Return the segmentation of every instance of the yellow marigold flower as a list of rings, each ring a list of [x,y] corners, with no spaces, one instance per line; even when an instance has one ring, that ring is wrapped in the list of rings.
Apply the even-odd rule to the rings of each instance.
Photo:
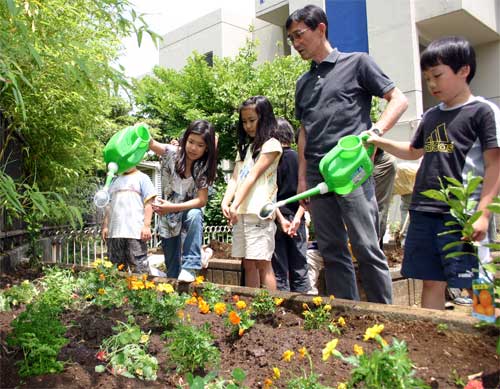
[[[222,315],[226,312],[226,304],[221,302],[214,304],[214,311],[217,315],[221,316]]]
[[[201,276],[197,276],[194,283],[195,285],[199,285],[203,283],[204,281],[204,276],[200,275]]]
[[[270,389],[273,383],[273,382],[270,378],[266,378],[264,381],[264,384],[263,389]]]
[[[290,362],[292,358],[295,354],[294,352],[290,350],[287,350],[283,353],[282,358],[283,360],[287,362]]]
[[[243,336],[243,335],[245,331],[245,330],[244,328],[240,328],[238,332],[238,334],[240,337]]]
[[[359,344],[354,344],[353,349],[354,349],[354,353],[359,356],[363,355],[364,353],[363,347],[358,345]]]
[[[342,382],[343,383],[339,383],[337,387],[337,389],[348,389],[347,384]]]
[[[309,310],[310,309],[307,303],[303,303],[302,306],[303,309],[305,310]]]
[[[326,312],[330,312],[332,308],[330,304],[325,304],[323,308]]]
[[[304,358],[307,354],[307,349],[304,347],[303,347],[298,350],[300,358]]]
[[[103,264],[103,265],[105,268],[109,268],[113,267],[113,266],[112,262],[108,261],[104,261]]]
[[[123,270],[125,266],[124,264],[119,264],[117,268],[119,271]]]
[[[157,285],[156,289],[160,292],[164,292],[170,294],[174,292],[174,289],[172,285],[168,283],[161,283]]]
[[[279,379],[281,375],[280,369],[276,367],[273,367],[273,375],[275,379]]]
[[[142,334],[140,339],[140,343],[147,343],[149,339],[149,335],[145,334]]]
[[[177,313],[177,316],[179,319],[183,319],[185,314],[184,315],[184,311],[183,310],[179,310]]]
[[[141,277],[143,281],[147,281],[148,277],[148,274],[143,274]]]
[[[335,297],[333,294],[329,296],[329,300],[334,300],[335,298]]]
[[[185,302],[187,303],[185,304],[193,305],[197,305],[198,303],[197,297],[193,296]]]
[[[312,316],[314,314],[310,311],[306,310],[307,311],[303,311],[302,313],[304,317]]]
[[[238,314],[234,311],[231,311],[229,314],[229,319],[230,323],[234,325],[238,325],[241,321],[241,319]]]
[[[200,313],[205,314],[210,312],[210,308],[208,303],[207,303],[203,300],[198,303],[198,306]]]
[[[387,341],[383,338],[381,336],[381,342],[384,347],[388,345]]]
[[[346,322],[344,318],[341,315],[338,319],[338,323],[341,327],[345,327],[346,326]]]
[[[101,288],[98,289],[98,294],[100,295],[104,295],[105,293],[105,289]]]
[[[102,273],[100,273],[99,278],[99,280],[104,281],[106,278],[104,274]]]
[[[237,308],[241,310],[245,308],[246,308],[247,305],[245,301],[241,300],[240,300],[235,304]]]
[[[327,343],[325,347],[322,351],[322,357],[323,361],[324,361],[328,360],[330,356],[335,354],[336,350],[338,354],[338,352],[336,349],[336,347],[338,343],[338,339],[333,339],[333,340]]]
[[[136,372],[137,375],[142,376],[143,376],[143,369],[137,368],[135,372]]]
[[[367,329],[364,336],[364,341],[367,341],[371,339],[375,338],[375,336],[380,334],[383,330],[384,329],[384,325],[382,324],[375,324],[375,325]]]
[[[315,305],[318,306],[322,304],[323,300],[321,296],[316,296],[318,297],[314,297],[312,300]]]
[[[276,306],[280,306],[283,303],[284,299],[282,298],[274,298],[274,303]]]
[[[93,268],[97,268],[102,262],[102,260],[100,259],[98,259],[91,264],[91,265]]]
[[[146,281],[144,284],[146,289],[155,289],[155,287],[156,287],[154,282],[152,281]]]

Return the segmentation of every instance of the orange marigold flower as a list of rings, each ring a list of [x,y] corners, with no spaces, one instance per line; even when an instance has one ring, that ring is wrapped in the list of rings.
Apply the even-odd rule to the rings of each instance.
[[[148,274],[143,274],[141,278],[142,278],[143,281],[146,281],[148,278]]]
[[[235,304],[237,308],[241,310],[246,308],[247,305],[245,301],[241,300],[240,300]]]
[[[221,302],[214,304],[214,311],[217,315],[221,316],[222,315],[226,312],[226,304]]]
[[[229,320],[231,324],[235,325],[239,325],[240,321],[241,323],[241,319],[240,317],[235,311],[231,311],[229,314]]]
[[[270,378],[266,378],[264,381],[264,384],[263,389],[270,389],[273,383],[273,382]]]
[[[239,301],[239,296],[237,295],[233,295],[232,298],[233,302],[235,302],[235,303]]]
[[[99,280],[104,281],[106,278],[104,274],[102,272],[99,276]]]
[[[205,314],[210,312],[210,308],[208,303],[207,303],[203,300],[201,301],[199,301],[198,306],[200,313],[201,313]]]
[[[119,264],[117,268],[119,271],[123,270],[125,266],[124,264]]]
[[[303,309],[305,310],[309,310],[310,309],[307,303],[303,303],[302,306]]]
[[[245,330],[244,328],[240,328],[238,332],[238,334],[240,337],[243,336],[243,335],[245,331]]]
[[[304,347],[303,347],[298,350],[300,358],[304,358],[305,357],[307,353],[307,349]]]
[[[177,316],[179,319],[183,319],[185,314],[184,315],[184,311],[183,310],[179,310],[177,313]]]
[[[185,302],[187,303],[185,304],[193,305],[197,305],[198,303],[197,297],[193,296]]]

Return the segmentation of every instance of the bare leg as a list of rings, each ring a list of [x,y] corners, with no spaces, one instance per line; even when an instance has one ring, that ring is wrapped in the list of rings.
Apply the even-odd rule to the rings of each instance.
[[[259,272],[255,263],[258,261],[246,259],[243,259],[243,264],[245,271],[245,286],[250,287],[256,288],[260,288],[260,279]]]
[[[277,290],[275,275],[274,274],[271,261],[259,260],[261,261],[255,261],[256,267],[258,270],[261,282],[263,286],[268,290],[273,291]]]
[[[439,310],[443,310],[445,307],[445,292],[447,285],[447,283],[443,281],[438,281],[424,280],[423,285],[421,303],[422,308],[426,308]]]

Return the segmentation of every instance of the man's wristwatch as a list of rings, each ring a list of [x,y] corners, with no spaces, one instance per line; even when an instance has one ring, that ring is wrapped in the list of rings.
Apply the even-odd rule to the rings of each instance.
[[[373,132],[378,136],[382,136],[382,132],[377,128],[375,127],[373,127],[369,130]]]

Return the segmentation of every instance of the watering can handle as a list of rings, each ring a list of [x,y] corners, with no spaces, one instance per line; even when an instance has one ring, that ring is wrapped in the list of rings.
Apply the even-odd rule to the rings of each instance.
[[[368,147],[366,147],[368,156],[371,157],[372,157],[375,150],[375,145],[373,144],[368,144]],[[367,142],[365,141],[371,136],[368,134],[364,134],[360,136],[360,137],[363,142]]]

